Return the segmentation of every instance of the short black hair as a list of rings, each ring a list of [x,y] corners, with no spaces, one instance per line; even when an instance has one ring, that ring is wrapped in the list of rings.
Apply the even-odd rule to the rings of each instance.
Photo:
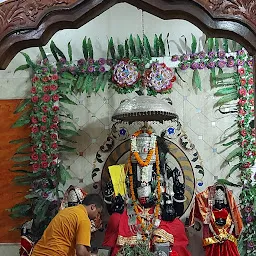
[[[89,194],[83,199],[82,204],[86,206],[93,204],[95,204],[96,208],[102,208],[104,207],[104,203],[102,198],[101,198],[99,194]]]

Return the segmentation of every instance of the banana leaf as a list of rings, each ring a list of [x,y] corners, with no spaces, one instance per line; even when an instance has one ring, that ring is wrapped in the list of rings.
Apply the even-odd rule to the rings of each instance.
[[[76,131],[68,129],[61,129],[59,130],[59,134],[60,134],[64,136],[70,137],[75,136],[79,136],[79,133]]]
[[[21,127],[25,125],[30,123],[30,116],[26,113],[20,117],[19,118],[11,127],[14,128]]]
[[[67,146],[65,145],[60,145],[59,148],[60,148],[60,152],[76,152],[76,148]]]
[[[19,67],[15,69],[14,73],[18,71],[22,71],[30,68],[30,65],[28,64],[23,64],[25,65],[20,65]]]
[[[151,47],[148,39],[146,35],[143,35],[143,42],[146,55],[149,59],[151,58],[152,54]]]
[[[77,105],[78,104],[68,98],[67,96],[62,94],[60,100],[61,103],[64,103],[73,105]]]
[[[116,59],[115,52],[115,48],[113,40],[113,38],[111,37],[108,44],[108,51],[111,55],[111,57],[112,59]]]
[[[218,38],[214,38],[215,49],[218,53],[220,47],[219,46],[219,39]]]
[[[70,80],[76,80],[76,78],[74,77],[75,76],[68,72],[63,72],[61,75],[62,78]]]
[[[59,172],[60,183],[63,185],[65,185],[67,180],[72,178],[68,171],[66,169],[63,165],[60,165]]]
[[[229,181],[225,179],[219,179],[218,178],[217,183],[224,185],[226,185],[234,187],[239,187],[242,185],[240,184],[236,184]]]
[[[226,53],[228,53],[229,52],[228,39],[225,39],[224,37],[223,42],[223,48]]]
[[[193,72],[192,83],[193,87],[200,90],[201,91],[202,89],[201,84],[201,80],[199,72],[196,68]]]
[[[96,83],[95,92],[98,92],[100,89],[101,88],[103,87],[104,79],[104,73],[100,73],[97,78]]]
[[[207,43],[208,48],[208,52],[211,52],[213,50],[214,44],[214,39],[212,38],[208,38]]]
[[[232,93],[237,93],[237,88],[234,86],[230,87],[227,87],[219,89],[218,91],[214,93],[214,96],[222,96]]]
[[[59,56],[64,59],[66,59],[66,58],[63,52],[58,48],[54,42],[55,41],[51,41],[50,48],[55,58],[57,54],[56,62],[57,60],[58,62],[58,56]]]
[[[121,44],[119,44],[118,47],[118,51],[119,57],[120,59],[124,58],[124,46]]]
[[[72,61],[72,49],[71,42],[69,42],[68,45],[68,53],[70,61],[71,63]]]
[[[19,153],[24,152],[24,149],[27,149],[31,147],[31,143],[27,143],[22,145],[16,150],[16,153]]]
[[[82,88],[84,81],[85,78],[84,75],[80,75],[77,80],[75,87],[77,91],[80,91],[81,87]]]
[[[165,56],[165,46],[162,38],[162,34],[160,34],[159,39],[159,44],[160,52],[160,56]]]
[[[11,159],[16,162],[22,162],[31,160],[30,157],[31,156],[13,156]]]
[[[88,59],[88,49],[86,36],[83,40],[82,44],[83,54],[85,59]]]
[[[16,114],[22,112],[31,102],[31,100],[29,99],[26,99],[22,100],[22,101],[17,107],[14,112],[14,114]]]
[[[43,59],[48,59],[44,49],[43,47],[39,47],[40,52]]]
[[[196,37],[192,34],[192,39],[191,48],[191,52],[194,54],[196,52],[197,46],[197,41]]]
[[[137,47],[137,53],[138,57],[142,57],[144,53],[144,49],[143,44],[141,40],[139,35],[137,35],[137,41],[136,39]]]
[[[132,57],[135,57],[136,55],[136,51],[135,44],[133,38],[132,34],[131,36],[130,34],[129,41],[129,45],[130,51],[132,55]]]
[[[215,103],[213,107],[216,108],[214,107],[218,107],[223,105],[234,100],[237,100],[238,97],[238,93],[237,92],[233,92],[233,93],[228,94],[222,97]]]
[[[239,170],[240,164],[237,164],[233,166],[230,170],[226,177],[226,179],[230,177],[238,168]]]
[[[125,42],[125,57],[128,58],[129,58],[129,48],[128,39],[126,39]]]
[[[154,42],[154,56],[158,57],[159,55],[159,40],[157,35],[155,33]]]
[[[92,43],[90,38],[88,38],[87,47],[88,45],[88,54],[91,59],[93,59],[94,54],[93,53],[93,48]]]
[[[34,70],[36,69],[36,65],[31,59],[29,55],[23,52],[20,53],[25,57],[25,58],[28,65]]]

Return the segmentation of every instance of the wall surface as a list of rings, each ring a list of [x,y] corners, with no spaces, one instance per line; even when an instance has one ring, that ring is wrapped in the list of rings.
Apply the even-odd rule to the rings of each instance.
[[[67,45],[70,41],[73,49],[74,59],[82,58],[82,41],[85,35],[91,38],[94,46],[95,58],[106,57],[107,42],[111,35],[116,43],[123,42],[131,34],[147,35],[152,42],[154,35],[163,33],[164,40],[169,32],[170,55],[180,54],[189,50],[184,41],[185,36],[187,40],[187,46],[191,45],[191,32],[200,40],[199,50],[203,49],[203,44],[205,37],[201,31],[193,25],[185,21],[177,20],[165,21],[137,9],[127,4],[118,4],[77,30],[65,30],[57,32],[52,38],[57,46],[67,55]],[[233,124],[236,115],[224,116],[217,111],[213,110],[213,104],[217,101],[210,87],[208,71],[200,71],[203,90],[196,94],[191,85],[192,77],[192,72],[189,70],[180,74],[185,82],[180,79],[174,84],[173,91],[168,97],[172,100],[174,109],[179,116],[183,131],[195,146],[200,156],[200,161],[204,168],[205,174],[201,185],[201,176],[196,173],[196,192],[201,192],[208,186],[213,184],[218,178],[224,178],[230,167],[220,170],[221,164],[229,152],[218,153],[223,149],[217,143],[221,138],[225,130]],[[70,108],[74,116],[74,121],[80,131],[81,136],[77,137],[76,153],[63,156],[64,163],[70,167],[72,178],[65,187],[71,184],[80,186],[90,191],[92,187],[93,181],[91,177],[91,173],[95,166],[95,159],[96,153],[112,131],[111,117],[114,111],[118,107],[121,100],[134,97],[134,94],[120,95],[109,89],[104,92],[100,92],[88,98],[86,95],[72,97],[79,104]],[[24,64],[24,59],[20,53],[13,60],[5,71],[0,71],[0,99],[16,99],[25,98],[31,86],[29,72],[19,71],[14,74],[13,72],[19,65]],[[189,228],[190,246],[194,256],[202,255],[200,244],[200,233]],[[2,245],[0,249],[0,256],[13,256],[16,247]],[[157,134],[168,128],[170,123],[161,124],[152,124]],[[39,55],[39,50],[35,48],[25,50],[35,61]],[[123,125],[131,135],[139,126]],[[51,59],[48,43],[45,48]],[[235,190],[234,194],[237,200],[239,191]],[[232,177],[231,181],[236,182],[236,177]],[[119,125],[118,129],[123,128]]]

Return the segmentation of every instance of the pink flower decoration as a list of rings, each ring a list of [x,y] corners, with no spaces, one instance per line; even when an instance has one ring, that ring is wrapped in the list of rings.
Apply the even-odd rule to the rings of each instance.
[[[48,94],[44,94],[42,99],[45,103],[50,101],[51,98],[50,97]]]
[[[43,115],[45,116],[42,116],[41,121],[45,123],[47,120],[47,116]]]
[[[32,94],[35,94],[36,92],[37,91],[35,86],[32,86],[31,91]]]
[[[31,117],[31,122],[34,124],[38,123],[38,119],[34,116]]]
[[[57,81],[59,78],[57,74],[55,74],[51,76],[51,80],[53,81]]]
[[[32,166],[33,171],[37,171],[39,168],[40,167],[38,163],[34,163]]]
[[[50,81],[50,78],[46,76],[47,77],[43,77],[42,80],[42,81],[46,83],[46,82]]]
[[[47,148],[48,147],[44,144],[42,144],[41,148],[45,151]]]
[[[46,136],[42,136],[41,139],[42,142],[45,142],[46,140]]]
[[[48,92],[50,90],[50,86],[46,85],[48,86],[43,86],[43,90],[44,92]]]
[[[250,104],[254,106],[254,99],[253,97],[250,101],[249,99]]]
[[[58,125],[56,124],[52,124],[50,127],[50,129],[57,130],[58,129]]]
[[[243,148],[247,145],[248,141],[247,140],[243,140],[241,143],[241,145]]]
[[[46,126],[41,126],[40,129],[43,133],[44,132],[47,130]]]
[[[58,111],[59,109],[59,107],[57,106],[53,106],[53,108],[52,108],[54,112]]]
[[[54,101],[58,101],[59,100],[59,96],[56,94],[52,96],[52,100]]]
[[[42,162],[41,165],[42,168],[47,168],[48,166],[48,162]]]
[[[245,129],[241,130],[240,134],[244,137],[245,135],[246,137],[247,133]]]
[[[38,102],[39,98],[38,96],[33,96],[31,99],[32,102],[34,103]]]
[[[49,112],[48,111],[48,107],[44,105],[42,108],[42,111],[45,113]]]
[[[35,152],[35,151],[37,148],[36,144],[35,146],[34,144],[31,148],[31,152]]]
[[[58,144],[56,143],[54,143],[50,146],[54,149],[58,148]]]
[[[240,81],[240,83],[243,87],[246,83],[246,79],[242,78]]]
[[[51,84],[50,87],[51,92],[52,91],[56,91],[58,88],[58,86],[54,84]]]
[[[239,90],[239,94],[242,96],[246,96],[247,92],[248,91],[244,88],[240,88]]]
[[[245,73],[245,69],[244,68],[240,68],[239,70],[238,68],[238,72],[240,75],[244,75]]]
[[[56,140],[57,138],[57,134],[53,133],[55,134],[51,134],[51,138],[52,140]]]
[[[38,154],[34,153],[31,155],[31,159],[34,161],[37,161],[39,159]]]
[[[249,77],[248,83],[251,85],[255,84],[254,83],[254,81],[252,77],[250,79]]]
[[[59,157],[58,154],[52,154],[51,156],[53,160],[58,158]]]
[[[240,109],[239,112],[240,115],[244,116],[246,113],[247,112],[243,109]]]
[[[238,102],[239,105],[244,106],[246,103],[246,99],[244,99],[240,98]]]
[[[54,116],[53,120],[51,120],[55,123],[57,123],[59,120],[58,116]]]
[[[31,79],[34,84],[36,82],[39,81],[39,77],[35,76]]]
[[[31,132],[34,133],[38,133],[39,132],[39,128],[37,126],[33,126],[31,129]]]
[[[252,87],[249,91],[249,94],[254,94],[254,89]]]
[[[47,154],[45,153],[44,152],[41,156],[41,160],[44,161],[48,160],[47,159]]]

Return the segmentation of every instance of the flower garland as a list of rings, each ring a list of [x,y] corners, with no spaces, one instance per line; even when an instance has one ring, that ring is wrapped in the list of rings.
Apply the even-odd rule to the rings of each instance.
[[[238,107],[238,118],[240,134],[239,135],[240,141],[240,145],[242,149],[241,168],[240,166],[241,174],[241,180],[243,185],[243,189],[240,195],[240,206],[242,210],[244,221],[244,225],[245,225],[242,236],[243,236],[246,249],[248,255],[255,255],[256,251],[256,212],[255,207],[256,189],[256,185],[253,185],[254,181],[252,179],[256,180],[256,177],[252,177],[251,172],[251,167],[254,165],[256,157],[256,149],[255,128],[250,127],[250,123],[253,122],[254,110],[254,88],[253,71],[250,66],[245,64],[238,66],[238,72],[240,76],[240,85],[238,89],[239,96]]]
[[[211,51],[209,53],[201,52],[197,54],[187,54],[180,56],[176,55],[172,56],[172,61],[180,61],[179,66],[180,70],[187,70],[189,67],[195,71],[206,68],[211,69],[213,79],[215,75],[215,68],[219,68],[220,70],[225,67],[235,69],[235,80],[238,75],[238,81],[235,83],[239,85],[237,88],[237,96],[231,98],[238,101],[238,118],[237,122],[239,127],[239,135],[238,139],[240,144],[239,152],[237,154],[240,158],[239,166],[241,173],[241,179],[243,188],[240,197],[240,206],[243,217],[244,225],[244,229],[240,241],[244,244],[241,246],[246,256],[254,256],[256,252],[256,213],[255,209],[256,187],[255,183],[252,179],[256,180],[256,176],[252,177],[251,168],[256,160],[256,151],[255,128],[253,128],[254,110],[254,97],[255,93],[254,89],[253,70],[253,60],[244,49],[240,49],[236,53],[230,54],[222,50],[217,52]],[[223,93],[225,89],[220,89]],[[223,76],[225,79],[225,72]]]
[[[133,202],[134,208],[134,210],[136,214],[137,219],[141,225],[142,230],[144,234],[143,235],[143,239],[146,240],[146,234],[150,234],[154,226],[155,224],[156,226],[156,221],[159,217],[160,209],[161,194],[160,181],[160,166],[159,155],[157,143],[155,140],[155,150],[153,149],[149,149],[155,151],[156,159],[156,164],[157,184],[157,189],[156,187],[157,193],[157,202],[154,211],[154,216],[152,221],[147,227],[145,224],[141,216],[140,215],[138,203],[135,194],[134,190],[133,177],[133,173],[131,161],[132,155],[136,156],[138,152],[135,152],[131,150],[130,156],[128,160],[128,166],[129,180],[131,197]],[[144,166],[145,162],[148,162],[146,167],[149,163],[151,158],[149,159],[149,153],[147,158],[149,161],[147,161],[143,162],[140,157],[138,158],[143,165],[140,166]],[[144,131],[140,130],[139,131],[135,133],[131,138],[135,138]],[[148,134],[152,134],[152,132],[148,131],[147,132]],[[139,160],[136,159],[140,165]]]
[[[150,68],[145,71],[143,77],[143,85],[147,87],[149,92],[154,91],[160,93],[162,92],[169,93],[173,85],[173,82],[177,81],[176,80],[176,78],[172,69],[166,66],[166,65],[167,64],[155,62],[151,64]],[[153,92],[149,93],[152,94]]]

